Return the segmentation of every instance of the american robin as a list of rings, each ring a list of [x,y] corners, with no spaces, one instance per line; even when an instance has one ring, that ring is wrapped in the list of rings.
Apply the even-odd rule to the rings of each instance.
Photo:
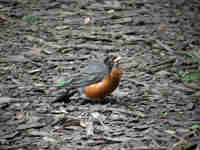
[[[79,88],[82,94],[88,98],[93,99],[102,99],[106,96],[113,92],[119,85],[122,74],[122,73],[119,68],[119,65],[120,57],[112,56],[110,55],[105,58],[103,62],[98,62],[98,61],[90,63],[89,63],[87,67],[83,69],[78,76],[72,77],[72,79],[65,82],[59,83],[60,85],[58,86],[63,86],[71,88]]]

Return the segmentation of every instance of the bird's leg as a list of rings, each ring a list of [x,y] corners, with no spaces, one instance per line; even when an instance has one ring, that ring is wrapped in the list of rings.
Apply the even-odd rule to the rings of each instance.
[[[118,97],[119,99],[121,97],[121,93],[118,87],[117,89],[116,87],[115,91],[112,92],[112,94],[118,101]]]
[[[119,87],[117,88],[116,88],[114,92],[112,94],[117,101],[118,101],[119,103],[121,98],[126,96],[128,93],[120,91]]]
[[[84,99],[88,99],[86,95],[84,93],[84,89],[85,88],[81,87],[79,89],[78,87],[79,94],[80,92],[80,97]]]

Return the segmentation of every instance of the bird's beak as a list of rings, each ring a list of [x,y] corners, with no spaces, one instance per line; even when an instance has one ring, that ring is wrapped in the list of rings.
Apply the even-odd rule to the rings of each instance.
[[[118,57],[113,60],[115,62],[119,62],[121,58],[122,57]]]

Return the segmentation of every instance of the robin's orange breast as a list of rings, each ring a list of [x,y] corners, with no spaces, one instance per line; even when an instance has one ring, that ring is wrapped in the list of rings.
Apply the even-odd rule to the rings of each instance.
[[[90,98],[98,99],[102,99],[107,95],[111,93],[118,87],[121,77],[122,74],[118,68],[113,68],[111,72],[107,77],[106,75],[102,81],[95,84],[90,85],[85,87],[85,88],[84,92],[87,97]]]

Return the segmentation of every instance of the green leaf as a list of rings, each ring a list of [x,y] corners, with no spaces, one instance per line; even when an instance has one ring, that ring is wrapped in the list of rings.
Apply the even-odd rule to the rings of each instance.
[[[72,79],[66,81],[65,80],[61,81],[55,85],[58,87],[61,87],[67,84],[70,84],[72,81]]]
[[[176,74],[180,77],[184,77],[184,74],[186,73],[182,72],[177,72]]]
[[[191,57],[193,60],[199,64],[200,64],[200,59],[194,55],[187,53],[187,55]]]
[[[165,117],[168,115],[168,112],[161,112],[161,114],[164,118]]]
[[[183,80],[186,81],[186,82],[199,80],[200,82],[200,72],[190,72],[188,73],[183,76]]]
[[[28,15],[30,16],[25,16],[24,15],[23,20],[30,23],[33,23],[39,20],[39,17],[35,16],[34,16]]]
[[[200,129],[200,124],[196,124],[191,127],[193,129]]]
[[[65,82],[66,81],[62,81],[58,83],[55,85],[59,87],[61,86],[64,86]]]

